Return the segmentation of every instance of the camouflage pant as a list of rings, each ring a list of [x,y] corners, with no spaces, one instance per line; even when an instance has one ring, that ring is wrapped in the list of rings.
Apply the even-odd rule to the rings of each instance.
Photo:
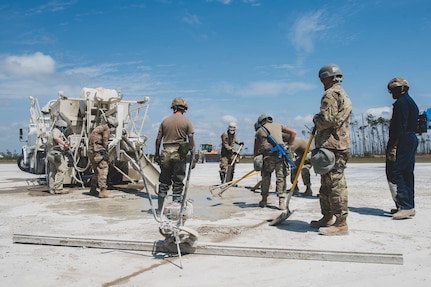
[[[230,156],[225,156],[221,157],[219,166],[220,170],[219,169],[220,176],[226,176],[229,166],[231,166],[231,172],[229,175],[230,178],[226,178],[226,180],[227,182],[232,180],[233,179],[233,175],[235,170],[235,166],[236,162],[234,162],[233,161],[234,156],[232,155]],[[231,163],[233,162],[233,164]]]
[[[65,174],[67,170],[67,162],[64,156],[61,152],[57,151],[49,152],[47,159],[48,159],[49,177],[48,183],[49,185],[49,189],[50,193],[55,193],[63,190],[63,185]]]
[[[310,162],[309,161],[305,161],[301,171],[301,174],[302,180],[305,186],[311,186],[310,171],[311,167],[312,167]],[[297,168],[292,170],[290,180],[292,184],[297,173]],[[295,164],[298,168],[299,167],[301,160],[301,158],[299,158],[295,160]]]
[[[342,151],[334,151],[336,159],[335,165],[334,169],[327,173],[321,176],[321,186],[319,192],[319,197],[320,201],[321,211],[324,216],[329,216],[333,215],[346,217],[348,213],[348,194],[346,181],[345,177],[344,172],[348,158],[348,152]]]
[[[108,168],[108,164],[104,159],[103,161],[103,157],[100,153],[96,152],[89,152],[89,156],[92,167],[94,172],[91,179],[91,186],[94,187],[98,187],[101,189],[106,189],[107,187]]]
[[[173,200],[178,202],[182,202],[182,195],[184,186],[184,182],[186,170],[186,159],[181,158],[178,152],[178,148],[172,147],[168,147],[163,149],[161,157],[161,172],[159,178],[159,190],[158,195],[161,199],[166,197],[170,187],[172,185]]]
[[[281,198],[286,196],[286,180],[287,170],[284,164],[284,160],[279,158],[275,156],[265,156],[263,162],[261,174],[262,178],[261,189],[261,193],[262,197],[267,197],[269,193],[269,188],[271,180],[271,175],[273,171],[275,171],[276,181],[276,190],[277,196]]]

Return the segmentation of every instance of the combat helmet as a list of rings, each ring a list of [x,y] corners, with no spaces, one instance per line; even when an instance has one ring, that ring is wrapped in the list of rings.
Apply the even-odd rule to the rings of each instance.
[[[258,117],[258,121],[256,121],[260,124],[262,124],[263,121],[266,120],[269,122],[273,122],[273,119],[271,115],[267,114],[262,114]]]
[[[109,125],[115,128],[119,127],[118,126],[118,121],[115,117],[111,116],[109,118],[108,116],[107,122]]]
[[[391,94],[392,92],[392,91],[398,87],[400,87],[400,93],[402,94],[406,93],[409,89],[409,85],[408,81],[402,78],[398,77],[391,79],[388,84],[388,89]]]
[[[175,110],[177,109],[181,109],[185,111],[186,110],[188,109],[188,106],[184,98],[178,97],[176,98],[174,98],[171,104],[171,108]]]
[[[59,119],[61,120],[58,120],[55,122],[55,126],[58,127],[62,127],[66,128],[67,127],[67,123],[63,120]]]
[[[334,64],[328,64],[321,67],[321,68],[318,75],[320,79],[324,79],[329,77],[333,77],[333,80],[340,82],[344,79],[343,78],[342,72],[338,65]]]
[[[311,152],[311,156],[310,161],[313,167],[314,171],[318,174],[322,175],[327,173],[333,169],[335,165],[335,154],[331,151],[325,148],[316,148]]]
[[[233,122],[233,121],[229,123],[228,130],[229,132],[234,133],[236,130],[237,126],[236,122]]]

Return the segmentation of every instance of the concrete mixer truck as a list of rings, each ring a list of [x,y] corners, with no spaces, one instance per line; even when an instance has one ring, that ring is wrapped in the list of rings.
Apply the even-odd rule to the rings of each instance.
[[[148,185],[156,190],[159,174],[159,170],[150,160],[143,150],[147,137],[142,133],[148,108],[149,97],[136,101],[129,101],[124,99],[121,90],[108,89],[100,87],[98,88],[83,88],[80,97],[72,98],[60,91],[57,98],[49,101],[46,105],[40,108],[37,98],[30,97],[30,116],[28,129],[20,129],[20,140],[26,143],[22,148],[22,153],[18,160],[18,167],[23,171],[35,174],[47,175],[46,146],[48,135],[54,124],[59,119],[63,120],[68,124],[65,134],[68,143],[71,148],[68,154],[68,169],[64,184],[86,184],[93,173],[88,155],[88,139],[91,132],[95,127],[106,122],[108,117],[113,116],[118,120],[118,126],[109,141],[109,183],[114,184],[127,182],[131,184],[138,184],[144,174]]]

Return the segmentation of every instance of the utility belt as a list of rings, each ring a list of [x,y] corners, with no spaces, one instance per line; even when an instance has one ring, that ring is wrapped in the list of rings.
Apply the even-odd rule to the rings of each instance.
[[[179,147],[180,145],[180,143],[164,143],[163,146],[164,148],[175,147]]]
[[[189,150],[189,143],[187,142],[181,142],[177,143],[167,143],[163,144],[164,149],[167,151],[171,152],[173,151],[178,152],[180,159],[182,160],[186,158]]]

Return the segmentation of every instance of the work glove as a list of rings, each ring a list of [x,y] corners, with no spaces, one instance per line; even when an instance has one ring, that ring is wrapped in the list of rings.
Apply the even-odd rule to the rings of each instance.
[[[194,158],[191,162],[191,167],[193,170],[196,166],[196,164],[197,160],[195,159]]]
[[[103,150],[99,150],[99,153],[103,156],[103,160],[107,161],[109,160],[109,156],[107,152],[105,151],[107,150],[101,149]]]
[[[241,142],[238,144],[243,146],[244,144],[244,142]]]
[[[154,162],[155,162],[159,165],[161,165],[161,159],[159,154],[156,154],[154,157]]]
[[[313,118],[313,122],[315,125],[317,121],[320,116],[319,114],[315,114]]]
[[[395,147],[389,148],[388,149],[386,153],[386,160],[391,162],[395,162],[396,160],[396,145]]]

